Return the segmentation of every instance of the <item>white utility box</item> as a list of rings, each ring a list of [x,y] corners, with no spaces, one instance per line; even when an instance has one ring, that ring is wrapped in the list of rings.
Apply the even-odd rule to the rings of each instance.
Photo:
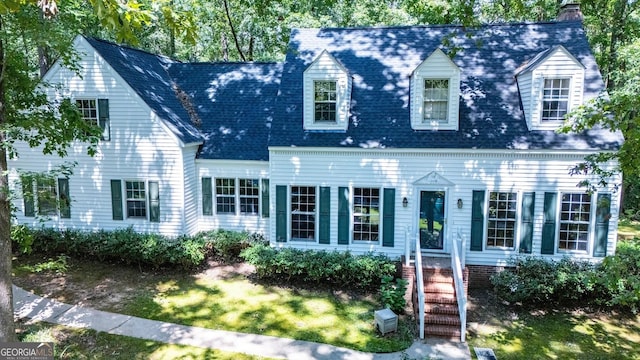
[[[380,310],[374,312],[375,323],[377,328],[383,335],[388,332],[392,332],[397,331],[398,316],[394,312],[387,308]]]

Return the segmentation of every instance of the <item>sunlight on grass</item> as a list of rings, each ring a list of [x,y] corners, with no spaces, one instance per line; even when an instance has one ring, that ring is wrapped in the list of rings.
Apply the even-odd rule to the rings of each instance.
[[[20,340],[24,342],[54,342],[55,359],[62,359],[150,359],[156,360],[183,359],[250,360],[268,359],[267,358],[248,355],[240,353],[235,353],[189,346],[167,344],[146,340],[109,334],[86,329],[75,329],[62,326],[42,323],[19,327],[21,331]]]
[[[618,235],[628,238],[635,237],[640,237],[640,222],[636,221],[623,220],[618,223]]]
[[[640,352],[640,317],[629,318],[622,320],[606,316],[577,315],[565,313],[554,313],[541,316],[533,316],[526,314],[520,317],[518,321],[506,322],[491,332],[480,332],[470,335],[468,339],[470,347],[487,347],[493,349],[497,357],[502,360],[521,359],[638,359]]]
[[[413,340],[407,330],[404,334],[383,337],[378,334],[373,324],[373,312],[379,306],[374,300],[346,300],[340,299],[328,292],[317,292],[306,290],[288,289],[251,283],[245,279],[213,280],[205,277],[179,279],[161,283],[155,287],[156,293],[140,297],[127,307],[126,312],[132,315],[194,326],[298,339],[325,343],[367,351],[396,351],[405,349]]]

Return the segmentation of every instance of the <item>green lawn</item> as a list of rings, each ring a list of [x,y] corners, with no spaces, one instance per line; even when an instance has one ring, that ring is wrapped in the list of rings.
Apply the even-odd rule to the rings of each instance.
[[[213,276],[206,273],[189,274],[172,271],[141,271],[137,268],[68,258],[51,259],[35,256],[21,256],[14,260],[14,282],[28,290],[68,303],[82,303],[86,306],[151,319],[207,328],[275,336],[324,343],[369,352],[392,352],[406,349],[413,341],[413,324],[401,319],[398,332],[381,336],[373,325],[373,312],[381,307],[375,294],[355,294],[345,291],[320,289],[316,290],[298,288],[293,286],[277,286],[249,280],[245,275],[231,274]]]
[[[157,342],[109,334],[92,330],[71,328],[55,325],[42,323],[35,325],[18,325],[20,340],[24,342],[54,342],[54,359],[93,359],[97,360],[104,359],[114,360],[147,359],[153,360],[170,359],[194,359],[239,360],[254,360],[267,358],[188,346],[166,344]]]
[[[327,291],[316,291],[256,284],[240,278],[221,280],[214,280],[206,278],[183,278],[158,283],[155,290],[138,297],[127,306],[123,312],[131,315],[194,326],[290,338],[330,344],[370,352],[388,352],[402,350],[411,345],[412,337],[407,325],[403,323],[403,330],[399,335],[379,336],[373,325],[373,311],[381,306],[371,299],[348,299]]]
[[[504,321],[500,324],[495,323],[490,326],[484,326],[476,330],[471,330],[468,340],[472,354],[474,347],[492,348],[499,360],[532,359],[582,359],[586,360],[609,359],[638,359],[640,355],[640,317],[618,318],[607,315],[577,314],[562,312],[534,315],[521,311],[516,319],[511,321]]]

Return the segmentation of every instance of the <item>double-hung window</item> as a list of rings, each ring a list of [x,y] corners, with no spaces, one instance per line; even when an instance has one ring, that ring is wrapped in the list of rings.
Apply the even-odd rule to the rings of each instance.
[[[561,199],[559,239],[558,246],[559,250],[568,250],[587,251],[589,239],[589,228],[591,217],[591,195],[586,193],[563,193]]]
[[[36,181],[37,198],[38,210],[38,214],[48,216],[53,215],[57,215],[58,212],[57,207],[57,203],[56,178],[41,178]]]
[[[449,96],[449,79],[424,79],[423,110],[423,123],[430,123],[435,122],[444,124],[448,123],[448,114],[447,112]]]
[[[102,130],[101,140],[110,140],[109,102],[108,99],[76,99],[76,106],[80,112],[83,119],[90,125],[100,127]]]
[[[235,178],[216,178],[216,209],[217,213],[222,214],[226,213],[229,214],[235,214],[235,193],[236,195],[235,186]]]
[[[239,179],[239,190],[240,212],[242,214],[252,214],[257,215],[259,212],[259,200],[260,192],[259,183],[257,179]]]
[[[291,227],[291,240],[300,240],[315,241],[316,233],[316,203],[317,199],[316,194],[316,187],[310,186],[291,186],[290,205]]]
[[[487,221],[487,247],[514,248],[516,232],[517,216],[517,193],[513,192],[490,192],[489,197]]]
[[[126,197],[126,209],[128,218],[147,218],[147,198],[145,182],[143,181],[125,181]]]
[[[380,189],[376,188],[354,188],[352,201],[353,207],[353,241],[378,241],[380,230]]]
[[[570,88],[570,78],[545,78],[544,81],[543,94],[542,113],[541,122],[563,121],[568,111]]]
[[[326,80],[320,81],[316,80],[314,83],[314,122],[329,122],[336,123],[337,95],[337,81]]]

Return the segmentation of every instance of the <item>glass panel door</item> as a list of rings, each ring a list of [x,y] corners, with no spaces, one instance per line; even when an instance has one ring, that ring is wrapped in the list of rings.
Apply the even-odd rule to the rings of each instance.
[[[444,250],[444,232],[445,228],[444,217],[445,191],[420,191],[420,207],[419,228],[421,249],[431,249]]]

